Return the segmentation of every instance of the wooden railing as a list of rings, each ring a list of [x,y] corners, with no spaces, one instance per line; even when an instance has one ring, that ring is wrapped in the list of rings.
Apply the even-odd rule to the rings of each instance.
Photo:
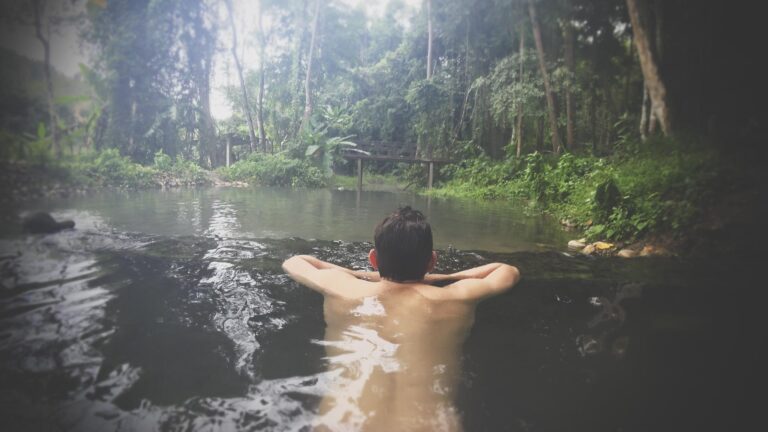
[[[445,163],[452,162],[450,159],[438,157],[430,157],[423,155],[417,156],[417,147],[415,143],[407,143],[384,141],[374,141],[358,143],[357,147],[348,148],[344,150],[343,157],[353,160],[370,160],[391,161],[411,163],[417,163],[438,162]]]
[[[415,143],[406,143],[382,141],[358,143],[357,147],[345,148],[343,155],[344,158],[357,161],[358,182],[357,184],[358,190],[362,190],[363,166],[363,160],[382,161],[388,161],[408,163],[424,163],[428,165],[428,188],[432,189],[435,171],[435,165],[441,163],[450,163],[454,160],[444,158],[417,156],[417,147]]]

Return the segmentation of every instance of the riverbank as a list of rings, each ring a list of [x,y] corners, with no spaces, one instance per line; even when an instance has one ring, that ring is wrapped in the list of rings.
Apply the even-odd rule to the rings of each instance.
[[[188,161],[171,160],[167,155],[158,155],[155,165],[147,166],[137,164],[120,155],[115,151],[107,150],[102,152],[71,158],[43,163],[31,163],[24,161],[8,161],[0,162],[0,202],[10,203],[46,197],[66,197],[86,194],[92,191],[105,189],[134,190],[205,186],[226,183],[214,173],[207,171]]]
[[[653,151],[647,150],[610,158],[597,158],[567,154],[557,159],[538,154],[528,155],[519,163],[471,159],[452,167],[446,167],[443,174],[450,179],[428,193],[434,196],[480,200],[511,200],[528,203],[531,212],[545,212],[557,219],[566,231],[572,232],[571,242],[561,247],[586,254],[630,257],[653,255],[712,255],[739,254],[749,249],[754,232],[760,231],[760,220],[754,206],[762,201],[752,175],[706,151],[686,151],[671,146]],[[128,190],[212,186],[249,187],[253,185],[347,189],[356,189],[356,177],[337,175],[326,179],[313,165],[278,155],[257,155],[226,168],[211,171],[202,169],[192,162],[174,160],[160,152],[151,166],[135,164],[111,150],[79,158],[41,164],[5,162],[0,165],[0,202],[9,203],[44,197],[70,197],[104,189]],[[391,175],[366,175],[364,190],[403,191],[403,182]]]
[[[520,159],[496,162],[485,159],[471,159],[446,170],[447,181],[429,193],[441,197],[463,197],[473,199],[507,199],[527,202],[534,211],[543,211],[558,219],[565,229],[575,232],[570,249],[588,254],[613,255],[630,257],[649,255],[678,255],[739,253],[748,247],[751,231],[761,228],[756,205],[760,200],[757,176],[741,164],[707,148],[688,146],[666,140],[646,143],[625,149],[609,157],[566,154],[556,157],[534,153]]]

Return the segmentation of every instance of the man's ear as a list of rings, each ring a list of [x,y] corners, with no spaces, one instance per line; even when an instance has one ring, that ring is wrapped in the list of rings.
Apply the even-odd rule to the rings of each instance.
[[[372,248],[369,252],[368,257],[369,261],[374,269],[374,270],[378,270],[378,266],[376,250]]]
[[[436,265],[437,259],[437,253],[434,251],[432,251],[432,256],[429,261],[427,269],[427,273],[432,272],[434,269]]]

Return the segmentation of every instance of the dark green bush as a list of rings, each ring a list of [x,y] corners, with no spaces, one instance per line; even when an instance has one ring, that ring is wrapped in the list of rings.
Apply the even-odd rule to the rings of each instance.
[[[239,161],[228,167],[220,168],[219,173],[225,180],[234,181],[246,181],[265,186],[312,187],[322,187],[326,185],[326,180],[323,176],[321,170],[305,161],[291,158],[281,154],[268,154],[254,153],[244,160]]]
[[[483,158],[465,161],[456,167],[443,171],[452,177],[440,190],[434,191],[435,195],[512,198],[519,197],[535,201],[549,213],[581,225],[591,238],[617,239],[631,239],[651,233],[675,232],[682,228],[691,226],[701,214],[701,209],[715,189],[720,170],[716,157],[710,150],[699,148],[686,148],[670,139],[635,145],[629,151],[604,158],[566,154],[557,158],[536,153],[528,154],[519,162],[510,161],[496,162]]]
[[[156,187],[155,177],[156,171],[150,167],[146,167],[133,162],[128,158],[120,155],[117,149],[107,149],[100,152],[89,152],[67,161],[61,162],[62,166],[70,171],[74,179],[88,185],[138,189]]]
[[[161,150],[155,154],[153,166],[157,172],[157,176],[161,183],[176,183],[189,186],[200,185],[205,184],[208,180],[206,173],[207,172],[194,162],[177,156],[175,160]]]

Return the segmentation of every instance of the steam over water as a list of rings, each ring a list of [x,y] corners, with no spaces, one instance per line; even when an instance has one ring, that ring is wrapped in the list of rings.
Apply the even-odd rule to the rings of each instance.
[[[427,203],[411,196],[346,192],[225,191],[132,194],[117,200],[107,197],[48,203],[55,216],[74,218],[78,229],[51,235],[23,235],[12,221],[5,225],[0,243],[0,417],[4,430],[307,430],[315,418],[319,401],[332,385],[354,395],[356,385],[327,366],[343,362],[362,375],[375,369],[396,370],[399,366],[392,353],[397,347],[365,328],[351,328],[341,341],[325,341],[321,296],[293,283],[279,268],[285,257],[307,253],[342,265],[363,269],[373,225],[401,201],[426,210]],[[466,431],[584,430],[692,430],[745,421],[730,408],[750,409],[741,403],[756,356],[765,343],[750,336],[756,303],[743,300],[754,288],[730,263],[695,262],[673,259],[595,259],[571,256],[559,250],[566,235],[549,221],[490,204],[484,213],[453,202],[428,202],[439,248],[438,271],[447,272],[497,260],[517,265],[525,277],[517,288],[479,305],[475,326],[465,345],[457,406]],[[380,304],[370,298],[352,312],[360,315],[384,313]],[[343,354],[326,358],[325,348],[332,344]]]

